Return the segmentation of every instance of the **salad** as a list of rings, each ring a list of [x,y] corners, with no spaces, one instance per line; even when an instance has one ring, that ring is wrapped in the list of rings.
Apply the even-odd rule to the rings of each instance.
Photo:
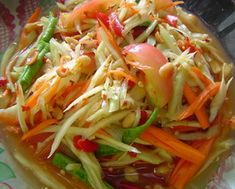
[[[57,2],[57,6],[48,14],[43,14],[38,7],[28,20],[21,33],[18,42],[11,45],[6,52],[1,63],[0,76],[0,118],[1,126],[16,137],[23,146],[29,147],[36,160],[46,162],[54,167],[55,173],[67,178],[73,188],[114,189],[185,189],[214,162],[218,160],[234,143],[228,136],[235,119],[230,112],[228,90],[232,81],[232,64],[225,62],[221,57],[211,37],[207,34],[195,32],[189,15],[177,6],[183,3],[182,1],[160,0],[67,0]],[[50,188],[58,188],[55,182],[44,183]]]

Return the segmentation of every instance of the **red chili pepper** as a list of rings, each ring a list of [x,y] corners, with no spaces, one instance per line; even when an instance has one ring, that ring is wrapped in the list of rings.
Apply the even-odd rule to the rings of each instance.
[[[130,89],[134,87],[135,86],[135,82],[134,82],[130,80],[128,80],[128,86]]]
[[[6,78],[2,77],[0,77],[0,87],[2,87],[6,86],[6,85],[8,82]]]
[[[166,22],[170,25],[174,27],[177,27],[178,21],[178,17],[177,17],[173,15],[167,15],[165,18]]]
[[[109,16],[109,24],[110,28],[117,36],[121,37],[123,36],[122,34],[123,29],[124,31],[124,27],[123,25],[118,18],[119,17],[115,14],[117,13],[112,12]]]
[[[134,39],[138,37],[139,35],[145,31],[146,27],[142,26],[138,26],[134,28],[132,34],[134,38]]]
[[[141,117],[139,123],[141,125],[145,123],[146,122],[148,118],[148,114],[145,110],[141,110]]]
[[[87,139],[81,138],[83,137],[78,135],[73,138],[73,143],[76,148],[85,152],[95,152],[98,148],[98,144],[94,142]]]
[[[108,15],[104,14],[106,13],[99,12],[96,14],[96,18],[100,20],[108,29],[109,27],[109,19]]]
[[[137,157],[137,153],[129,151],[128,150],[128,154],[133,158],[136,158]]]

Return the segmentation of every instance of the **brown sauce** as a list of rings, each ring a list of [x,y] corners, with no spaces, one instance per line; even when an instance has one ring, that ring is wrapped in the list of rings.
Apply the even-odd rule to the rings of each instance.
[[[5,143],[10,151],[13,157],[15,157],[17,161],[15,161],[16,167],[20,170],[22,178],[30,187],[30,188],[39,189],[45,188],[45,180],[38,179],[37,170],[30,169],[33,165],[37,165],[39,169],[48,174],[49,178],[55,179],[55,184],[48,187],[51,188],[82,188],[84,189],[89,188],[81,182],[67,174],[61,173],[61,171],[55,168],[51,165],[49,161],[42,161],[37,158],[33,155],[33,151],[30,147],[25,145],[21,143],[19,138],[13,134],[5,130],[0,127],[2,134],[4,137]],[[104,177],[107,182],[111,184],[115,187],[119,189],[142,189],[148,184],[152,185],[156,183],[160,183],[163,187],[165,182],[164,177],[156,176],[153,172],[153,165],[135,165],[135,167],[140,176],[140,181],[135,184],[128,182],[124,180],[124,174],[122,169],[114,169],[111,171],[108,169],[104,169]],[[212,36],[208,30],[198,18],[188,13],[182,12],[179,16],[183,22],[190,30],[194,32],[209,33],[213,39],[214,45],[218,50],[219,55],[227,62],[231,62],[218,41]],[[28,166],[22,165],[18,161],[20,160],[16,157],[19,155],[24,158],[28,162]],[[231,107],[235,107],[235,101],[232,100]],[[234,99],[234,93],[230,93],[230,97]],[[56,184],[60,184],[60,187],[56,187]],[[235,86],[234,84],[231,85]]]

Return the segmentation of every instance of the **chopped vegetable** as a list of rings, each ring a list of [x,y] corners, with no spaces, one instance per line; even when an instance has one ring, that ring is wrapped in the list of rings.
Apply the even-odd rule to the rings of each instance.
[[[221,82],[217,82],[217,83],[209,85],[195,100],[180,116],[179,119],[181,120],[186,118],[192,115],[196,110],[200,109],[209,98],[215,95],[218,91],[220,87]]]
[[[59,168],[78,178],[86,183],[90,183],[88,181],[88,177],[84,169],[81,165],[81,164],[76,162],[70,158],[60,153],[55,153],[55,154],[52,159],[52,164]]]
[[[122,140],[123,142],[128,144],[131,143],[143,133],[156,119],[158,115],[158,110],[156,107],[153,112],[147,121],[142,125],[132,128],[124,129],[123,136],[122,135]]]
[[[98,144],[94,142],[87,139],[83,139],[82,137],[77,135],[77,136],[74,137],[73,140],[74,145],[76,148],[85,152],[93,152],[97,151],[98,147],[99,148]]]
[[[171,186],[177,189],[183,189],[188,181],[193,177],[203,164],[204,163],[203,159],[202,161],[198,161],[198,163],[194,164],[183,159],[181,159],[177,164],[171,175],[170,180],[170,182]],[[208,156],[209,153],[215,140],[215,138],[212,138],[212,139],[196,142],[195,142],[191,145],[200,151],[200,152],[206,156]]]
[[[123,52],[126,56],[127,61],[133,66],[141,70],[145,73],[145,86],[151,101],[154,105],[160,108],[167,104],[167,103],[170,99],[172,94],[172,77],[164,78],[159,75],[159,70],[167,61],[164,55],[156,48],[150,45],[144,43],[142,44],[136,44],[130,45],[126,47],[125,48]],[[145,55],[147,54],[148,56]]]
[[[157,128],[153,126],[151,126],[146,129],[146,130],[141,136],[140,138],[149,143],[157,147],[158,147],[162,148],[171,153],[183,159],[193,163],[197,163],[203,161],[205,158],[205,156],[197,150],[190,146],[178,140],[173,136],[166,132],[161,129]]]
[[[35,63],[31,65],[27,65],[24,69],[24,70],[19,80],[20,80],[20,84],[22,85],[22,89],[25,91],[31,84],[32,83],[34,78],[38,73],[43,65],[43,59],[45,55],[49,50],[49,45],[48,43],[52,36],[53,36],[55,28],[56,28],[57,20],[57,18],[50,16],[48,25],[41,38],[38,43],[37,49],[39,52],[37,59]]]
[[[195,114],[198,120],[201,125],[202,129],[203,127],[204,129],[209,127],[209,120],[206,110],[204,106],[201,107],[201,108],[195,111]],[[197,97],[196,95],[190,87],[186,84],[185,83],[184,90],[184,95],[186,98],[189,104],[192,104],[195,100]]]

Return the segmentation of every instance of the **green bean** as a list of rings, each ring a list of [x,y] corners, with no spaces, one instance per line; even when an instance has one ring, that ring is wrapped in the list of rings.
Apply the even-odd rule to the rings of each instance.
[[[88,179],[88,177],[84,169],[81,165],[82,164],[76,163],[78,164],[77,168],[75,165],[71,170],[66,169],[66,167],[70,164],[75,164],[76,162],[70,158],[60,153],[56,153],[53,157],[52,160],[52,164],[57,167],[61,169],[78,178],[84,182],[88,184],[89,184]]]
[[[19,80],[23,90],[24,91],[28,89],[33,81],[34,77],[38,74],[41,69],[43,65],[43,59],[46,53],[49,52],[49,42],[53,35],[54,31],[56,27],[57,21],[58,19],[52,16],[52,13],[49,18],[48,25],[44,32],[43,32],[42,36],[39,41],[36,47],[39,53],[37,59],[35,63],[31,65],[26,65],[21,76],[20,76]]]
[[[43,49],[39,52],[38,57],[35,63],[31,65],[26,65],[24,68],[23,73],[20,77],[20,83],[22,87],[23,91],[25,91],[31,84],[33,79],[38,73],[42,67],[43,65],[43,59],[45,55],[49,50],[49,44],[46,44]]]
[[[42,36],[40,40],[44,41],[48,43],[52,37],[54,33],[54,31],[56,27],[57,21],[58,19],[54,17],[51,15],[50,15],[48,23],[48,25]]]
[[[158,110],[156,107],[153,112],[149,118],[143,125],[139,126],[126,129],[122,129],[124,130],[123,133],[122,140],[123,142],[128,144],[132,143],[135,139],[139,137],[141,133],[143,133],[145,129],[151,125],[156,119],[158,114]]]

